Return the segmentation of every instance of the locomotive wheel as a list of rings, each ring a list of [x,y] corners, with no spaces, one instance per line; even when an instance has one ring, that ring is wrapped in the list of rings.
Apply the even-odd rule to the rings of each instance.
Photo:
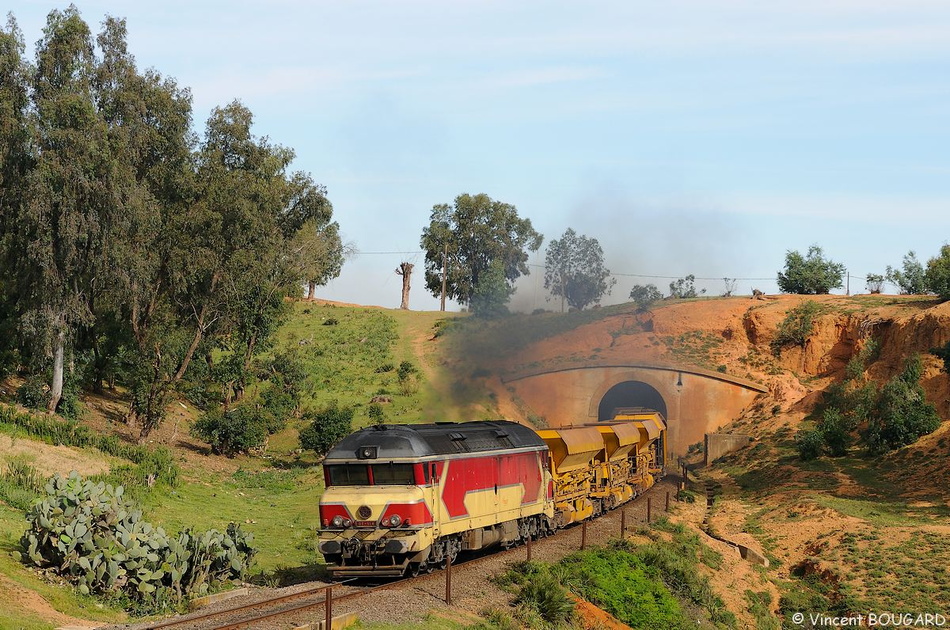
[[[420,574],[423,564],[417,563],[410,563],[407,569],[407,572],[410,577],[416,577]]]

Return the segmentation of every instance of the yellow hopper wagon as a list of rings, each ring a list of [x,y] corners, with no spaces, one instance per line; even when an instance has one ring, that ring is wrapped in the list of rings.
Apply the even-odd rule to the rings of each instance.
[[[592,427],[578,427],[540,430],[537,433],[549,448],[552,466],[552,474],[554,482],[555,524],[560,527],[589,518],[595,514],[595,506],[591,496],[596,479],[596,472],[592,462],[605,445],[599,431]]]

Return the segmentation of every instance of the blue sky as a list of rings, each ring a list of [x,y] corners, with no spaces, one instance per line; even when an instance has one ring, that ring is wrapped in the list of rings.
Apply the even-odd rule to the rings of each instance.
[[[703,0],[581,2],[407,1],[394,2],[289,0],[208,2],[194,0],[155,3],[79,1],[75,4],[96,33],[105,14],[127,18],[130,49],[141,67],[154,67],[193,91],[195,127],[200,133],[212,108],[238,98],[255,113],[255,132],[297,151],[295,166],[326,185],[345,239],[362,252],[347,262],[341,276],[319,291],[320,298],[397,307],[401,280],[393,272],[402,259],[416,263],[410,307],[417,309],[439,308],[422,284],[423,255],[372,252],[416,252],[433,204],[450,202],[459,193],[483,193],[516,206],[548,240],[570,228],[599,240],[618,283],[605,303],[625,301],[633,284],[653,282],[666,292],[670,279],[694,273],[711,295],[723,292],[723,277],[738,278],[737,291],[773,291],[787,251],[819,244],[829,258],[848,266],[852,292],[865,292],[863,276],[897,265],[910,249],[926,262],[950,237],[950,4],[942,1],[818,0],[777,1]],[[520,281],[513,304],[522,309],[558,308],[541,287],[545,244],[532,258],[532,275]],[[49,11],[65,4],[14,0],[11,7],[32,51]]]

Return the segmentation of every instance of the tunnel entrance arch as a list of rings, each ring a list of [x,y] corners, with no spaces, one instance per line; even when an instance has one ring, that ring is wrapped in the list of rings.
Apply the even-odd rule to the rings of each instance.
[[[604,395],[599,404],[598,411],[598,422],[611,421],[615,409],[625,407],[640,407],[652,409],[660,412],[664,418],[669,418],[666,403],[662,395],[652,386],[641,381],[630,380],[619,383],[610,388]]]

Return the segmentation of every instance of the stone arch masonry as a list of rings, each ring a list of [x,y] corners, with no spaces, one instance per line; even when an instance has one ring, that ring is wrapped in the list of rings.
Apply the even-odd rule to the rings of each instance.
[[[768,391],[762,384],[693,366],[642,362],[623,364],[612,362],[588,362],[568,367],[530,370],[508,374],[502,379],[528,407],[531,412],[544,417],[551,427],[580,425],[598,421],[599,406],[607,392],[619,384],[627,382],[645,383],[659,393],[667,407],[668,445],[672,456],[685,454],[689,445],[704,441],[705,433],[712,433],[737,417],[758,395]]]

